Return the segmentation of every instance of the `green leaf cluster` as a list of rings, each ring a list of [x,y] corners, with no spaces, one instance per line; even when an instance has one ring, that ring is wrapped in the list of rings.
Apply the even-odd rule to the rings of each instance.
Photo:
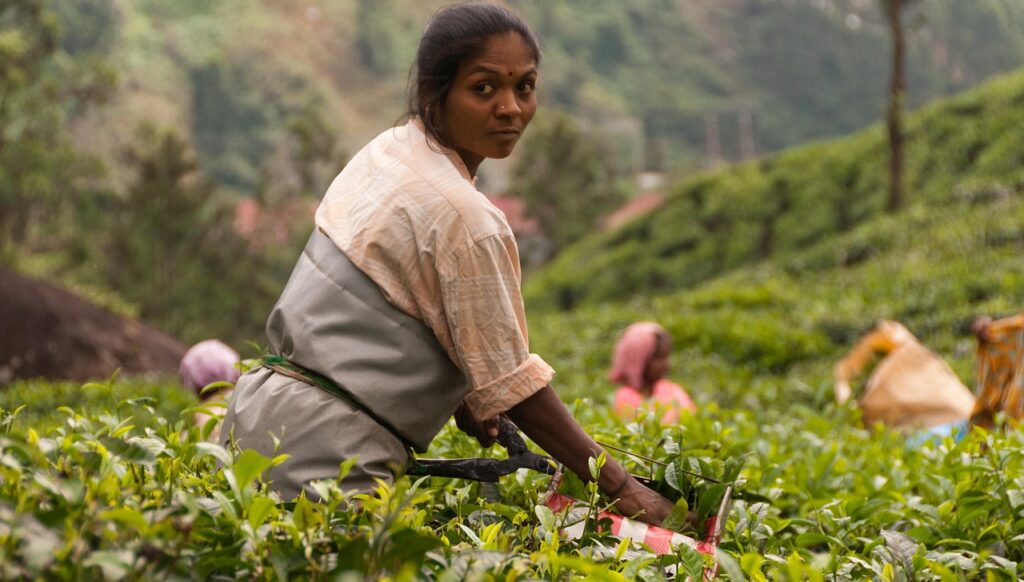
[[[597,436],[654,459],[695,470],[664,479],[670,487],[699,493],[687,506],[702,518],[714,512],[721,486],[710,479],[732,482],[736,492],[722,545],[713,557],[679,547],[677,553],[658,557],[636,540],[631,543],[611,537],[595,522],[583,538],[568,539],[561,532],[580,516],[551,511],[540,503],[549,477],[530,472],[513,473],[488,494],[480,484],[451,479],[402,479],[369,495],[351,493],[332,479],[313,485],[320,499],[284,503],[264,487],[286,455],[273,458],[200,441],[200,431],[167,407],[124,400],[111,404],[112,392],[144,394],[148,385],[112,382],[83,389],[78,410],[64,407],[45,416],[8,412],[9,399],[0,399],[4,419],[0,442],[0,566],[5,578],[81,579],[100,576],[113,579],[185,578],[280,579],[350,576],[382,578],[623,579],[665,580],[673,570],[693,575],[710,565],[729,580],[867,578],[906,580],[1014,579],[1024,573],[1021,541],[1024,531],[1024,440],[1018,431],[991,433],[975,430],[958,443],[949,438],[912,449],[895,433],[860,429],[847,410],[707,408],[698,416],[686,416],[678,426],[661,427],[651,418],[622,422],[605,407],[578,400],[574,414]],[[450,457],[480,453],[471,439],[450,426],[435,440],[430,455]],[[650,471],[649,462],[616,453],[633,473]],[[339,478],[346,474],[351,463],[339,465]],[[43,396],[47,385],[37,385],[36,395]]]
[[[570,247],[527,281],[523,292],[530,309],[571,309],[580,305],[623,300],[635,295],[655,295],[695,286],[737,268],[769,258],[792,262],[795,269],[855,265],[887,250],[883,235],[848,243],[840,256],[808,258],[807,250],[839,236],[855,236],[854,227],[872,222],[885,210],[887,149],[881,126],[875,126],[847,138],[805,145],[753,162],[692,176],[672,186],[672,191],[662,207],[614,231],[595,234]],[[909,205],[908,220],[939,207],[954,208],[961,203],[1007,197],[1021,188],[1024,142],[1018,129],[1024,95],[1024,76],[1017,74],[999,78],[982,88],[930,106],[908,116],[906,130],[906,177]]]

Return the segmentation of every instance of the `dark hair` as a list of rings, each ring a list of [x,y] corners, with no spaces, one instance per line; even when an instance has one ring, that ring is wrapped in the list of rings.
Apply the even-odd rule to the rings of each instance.
[[[672,340],[671,336],[667,330],[663,329],[655,332],[656,343],[655,344],[655,353],[663,347],[664,347],[671,351],[672,344]],[[654,355],[653,352],[651,358]]]
[[[493,4],[472,2],[448,6],[438,11],[429,22],[420,40],[416,58],[410,80],[408,116],[419,117],[423,122],[427,135],[439,144],[446,145],[440,135],[441,126],[437,121],[435,115],[445,102],[461,63],[480,54],[488,40],[493,36],[514,32],[520,35],[532,51],[537,62],[542,58],[537,38],[527,25],[515,14],[506,8]]]

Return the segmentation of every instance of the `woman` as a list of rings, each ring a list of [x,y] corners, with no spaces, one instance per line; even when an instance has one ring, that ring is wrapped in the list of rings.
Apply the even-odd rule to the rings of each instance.
[[[638,411],[647,408],[664,411],[660,419],[661,424],[673,424],[677,422],[681,411],[696,412],[696,405],[682,387],[666,379],[671,348],[671,337],[661,326],[653,322],[638,322],[629,326],[617,342],[613,357],[613,366],[608,378],[619,385],[614,398],[614,409],[619,416],[628,419],[635,417]]]
[[[239,367],[240,357],[236,351],[218,339],[206,339],[192,346],[183,357],[179,366],[179,375],[184,387],[195,392],[201,398],[204,408],[223,408],[223,402],[230,397],[231,390],[222,388],[203,393],[205,387],[216,382],[232,383],[237,381],[240,375]],[[194,413],[194,425],[201,427],[205,426],[212,416],[205,411]],[[218,424],[211,432],[208,438],[213,442],[219,440],[220,428]]]
[[[1024,415],[1024,375],[1021,370],[1024,365],[1024,313],[995,320],[988,316],[980,316],[972,322],[971,329],[978,339],[976,367],[978,397],[970,416],[970,423],[991,430],[995,424],[997,416],[1003,415],[1011,426],[1018,426]]]
[[[956,430],[963,430],[975,404],[974,396],[945,361],[925,346],[902,323],[882,319],[835,367],[835,397],[840,405],[852,396],[851,382],[873,364],[872,369],[862,394],[857,401],[865,427],[880,423],[909,435],[920,433],[910,442],[922,442],[936,435],[946,436]],[[877,355],[883,356],[875,363]]]
[[[346,479],[345,487],[372,491],[375,477],[389,482],[409,461],[408,448],[421,452],[454,413],[459,427],[488,447],[496,439],[499,414],[507,416],[541,447],[580,476],[588,476],[588,459],[602,450],[579,427],[549,384],[554,372],[539,356],[529,353],[517,248],[504,216],[475,189],[475,174],[483,159],[508,157],[535,113],[540,50],[532,31],[516,16],[500,6],[466,3],[441,10],[432,20],[421,38],[410,96],[409,123],[381,134],[357,154],[333,182],[315,216],[316,228],[268,322],[269,346],[281,358],[241,378],[225,419],[225,435],[232,435],[239,447],[271,452],[277,439],[290,458],[270,472],[271,485],[289,499],[304,490],[311,496],[310,480],[337,478],[339,463],[354,456],[359,459]],[[626,513],[657,524],[669,513],[672,504],[628,475],[615,461],[607,461],[598,485]]]

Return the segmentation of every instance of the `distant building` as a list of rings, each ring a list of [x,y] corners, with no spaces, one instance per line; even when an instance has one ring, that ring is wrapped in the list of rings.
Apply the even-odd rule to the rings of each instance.
[[[549,258],[552,250],[552,244],[543,232],[537,220],[528,216],[525,201],[517,197],[501,194],[496,195],[488,195],[487,197],[493,205],[503,212],[516,239],[519,249],[521,264],[527,269],[541,264]]]
[[[636,196],[618,209],[604,218],[602,222],[602,228],[608,230],[617,228],[637,217],[648,213],[661,206],[664,200],[664,195],[659,192],[653,191]]]
[[[636,180],[637,188],[640,193],[647,193],[661,189],[665,181],[665,177],[664,173],[655,171],[647,171],[637,174]]]
[[[499,194],[500,195],[487,195],[487,197],[492,204],[503,212],[513,232],[517,237],[522,236],[532,236],[541,234],[539,223],[536,219],[527,216],[526,206],[525,202],[520,198],[512,196]]]
[[[234,232],[248,242],[253,249],[261,249],[268,246],[288,244],[292,240],[293,230],[299,225],[307,225],[311,223],[320,201],[308,198],[293,198],[267,208],[259,199],[245,198],[235,204],[232,225]]]

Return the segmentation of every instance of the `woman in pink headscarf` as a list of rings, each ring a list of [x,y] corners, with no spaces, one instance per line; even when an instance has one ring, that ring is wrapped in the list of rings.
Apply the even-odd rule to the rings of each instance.
[[[188,350],[180,363],[179,372],[183,385],[199,395],[206,385],[216,382],[236,382],[240,375],[238,364],[241,358],[237,352],[219,340],[209,339],[197,343]]]
[[[665,412],[661,417],[661,424],[672,424],[677,422],[681,411],[696,412],[696,405],[682,387],[664,378],[668,370],[671,347],[671,336],[659,324],[652,322],[638,322],[629,326],[616,344],[611,372],[608,377],[620,387],[615,391],[614,410],[621,417],[632,420],[640,409],[646,408]]]
[[[180,362],[179,373],[183,386],[193,391],[203,399],[203,404],[208,408],[218,407],[223,408],[231,393],[231,389],[223,388],[202,394],[204,387],[215,382],[236,382],[240,376],[239,363],[240,357],[237,352],[221,341],[214,339],[209,339],[197,343],[188,350]],[[196,412],[194,421],[197,426],[204,426],[211,416],[205,412]],[[210,434],[209,440],[217,443],[220,433],[219,424]]]

